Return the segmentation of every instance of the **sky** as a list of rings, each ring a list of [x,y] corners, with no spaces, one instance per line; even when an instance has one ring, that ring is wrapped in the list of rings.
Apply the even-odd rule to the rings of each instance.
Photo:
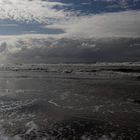
[[[13,63],[82,63],[105,62],[136,62],[140,60],[140,0],[0,0],[0,64]]]

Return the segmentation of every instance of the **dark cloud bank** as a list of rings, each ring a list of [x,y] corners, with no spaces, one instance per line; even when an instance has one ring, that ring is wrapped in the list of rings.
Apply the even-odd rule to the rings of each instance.
[[[129,10],[136,10],[140,9],[140,0],[50,0],[48,1],[55,2],[61,2],[69,5],[57,6],[53,7],[58,10],[58,9],[62,9],[68,11],[77,11],[77,15],[81,15],[85,14],[83,15],[94,13],[94,14],[98,13],[113,12],[117,12]]]
[[[4,55],[6,58],[6,62],[9,63],[84,63],[105,62],[135,62],[140,60],[140,38],[115,38],[89,39],[65,39],[67,38],[59,39],[55,39],[49,38],[51,39],[31,39],[27,41],[20,40],[16,42],[16,44],[12,46],[8,45],[6,42],[1,44],[0,51],[0,53]],[[15,50],[17,51],[12,51]]]

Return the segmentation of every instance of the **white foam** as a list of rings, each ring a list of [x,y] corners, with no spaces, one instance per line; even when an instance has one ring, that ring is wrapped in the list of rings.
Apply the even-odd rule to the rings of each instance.
[[[20,89],[16,90],[16,93],[24,93],[24,90]]]
[[[60,105],[56,103],[52,100],[49,100],[48,103],[53,104],[55,106],[60,107]]]
[[[27,128],[28,126],[28,131],[27,129],[26,134],[30,134],[33,130],[35,133],[38,129],[37,123],[36,125],[34,121],[31,121],[27,123],[26,126]]]
[[[27,106],[35,102],[37,99],[31,99],[33,100],[30,99],[28,100],[22,101],[18,100],[20,101],[2,101],[0,104],[0,112],[4,112],[12,110],[21,108],[25,106]]]

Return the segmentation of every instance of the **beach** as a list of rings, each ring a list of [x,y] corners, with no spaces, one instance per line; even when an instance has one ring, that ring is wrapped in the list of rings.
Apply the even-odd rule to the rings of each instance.
[[[57,65],[53,64],[43,65],[14,65],[2,66],[0,68],[0,140],[139,140],[140,138],[140,64],[126,64],[63,64]]]

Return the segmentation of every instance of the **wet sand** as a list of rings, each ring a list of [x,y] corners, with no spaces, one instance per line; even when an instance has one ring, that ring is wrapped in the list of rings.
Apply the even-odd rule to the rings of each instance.
[[[117,67],[117,70],[104,69],[100,70],[95,67],[87,71],[86,64],[85,66],[86,70],[74,71],[71,67],[67,66],[67,69],[60,71],[60,66],[55,66],[59,69],[49,71],[45,69],[39,68],[35,70],[27,69],[28,70],[14,69],[1,69],[0,74],[0,140],[139,140],[140,138],[140,74],[137,68],[130,71],[124,71],[124,68]]]

